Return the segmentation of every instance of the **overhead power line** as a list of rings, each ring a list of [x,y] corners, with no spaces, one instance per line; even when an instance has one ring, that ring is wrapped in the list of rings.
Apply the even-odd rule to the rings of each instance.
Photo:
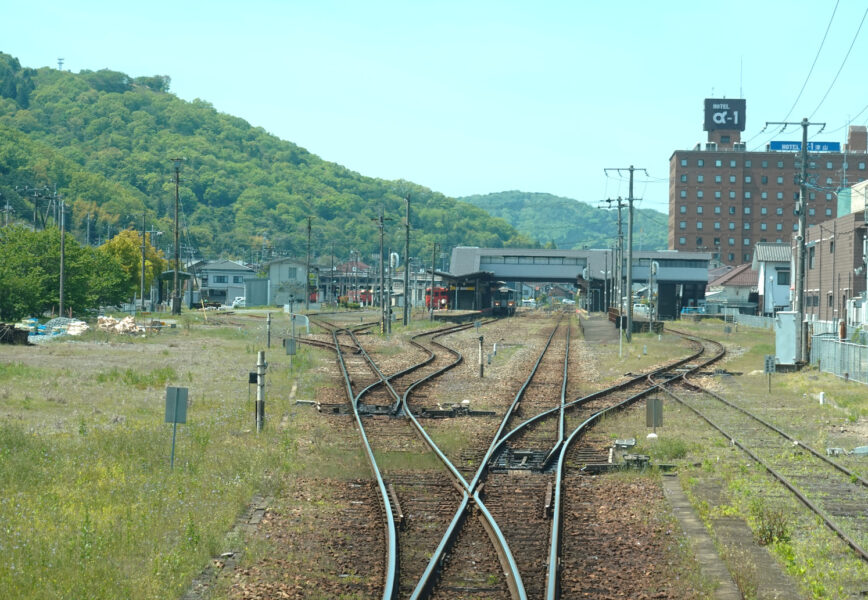
[[[866,16],[868,16],[868,8],[866,8],[862,18],[848,50],[839,68],[828,89],[820,102],[811,114],[809,118],[812,118],[823,104],[836,83],[837,79],[844,67],[855,43],[858,37],[865,20]]]
[[[839,4],[840,0],[837,0],[823,37],[817,51],[811,67],[799,93],[796,99],[785,117],[780,121],[786,121],[792,113],[803,93],[819,58],[822,49],[826,40]]]

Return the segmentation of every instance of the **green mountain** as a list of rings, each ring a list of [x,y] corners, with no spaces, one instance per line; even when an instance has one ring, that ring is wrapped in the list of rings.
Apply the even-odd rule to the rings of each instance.
[[[550,245],[562,249],[607,248],[617,244],[617,210],[604,210],[579,201],[549,194],[508,191],[504,192],[458,198],[463,202],[482,208],[494,217],[502,218],[524,235],[537,240],[543,245]],[[651,209],[634,209],[634,248],[641,250],[666,250],[668,233],[667,215]],[[625,244],[627,237],[627,208],[622,210],[623,230]]]
[[[154,241],[167,253],[171,244],[175,194],[173,158],[181,157],[179,192],[182,225],[181,246],[184,256],[195,251],[205,256],[256,260],[284,255],[305,256],[310,216],[313,255],[347,257],[351,249],[361,251],[363,258],[377,253],[379,238],[376,219],[382,206],[386,217],[385,244],[403,251],[405,196],[411,197],[412,256],[427,257],[434,241],[446,249],[454,245],[507,246],[533,245],[533,241],[486,212],[410,182],[369,178],[324,160],[241,119],[220,113],[204,100],[184,101],[169,92],[170,78],[165,76],[133,77],[110,70],[72,72],[22,68],[18,60],[0,52],[0,211],[9,203],[11,220],[43,226],[54,221],[59,197],[68,205],[67,227],[78,240],[101,241],[127,226],[140,226],[143,211],[148,212],[148,228],[166,232]]]

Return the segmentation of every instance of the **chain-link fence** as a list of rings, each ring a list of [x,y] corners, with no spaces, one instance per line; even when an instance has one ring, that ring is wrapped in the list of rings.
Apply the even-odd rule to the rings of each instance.
[[[835,334],[822,334],[812,336],[811,353],[811,365],[817,365],[818,369],[824,372],[832,373],[845,379],[850,379],[868,384],[868,346],[839,340]]]

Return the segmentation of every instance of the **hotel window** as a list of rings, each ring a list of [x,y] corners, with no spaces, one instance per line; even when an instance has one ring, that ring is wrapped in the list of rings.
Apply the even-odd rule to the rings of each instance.
[[[813,208],[809,208],[808,215],[811,216],[815,216],[815,209]]]
[[[702,221],[698,221],[696,224],[696,229],[698,230],[702,230],[703,228],[703,223]]]
[[[715,161],[715,167],[721,167],[722,165],[722,161],[718,159],[716,160]]]
[[[722,179],[720,175],[715,175],[714,181],[716,182],[714,183],[721,183]]]
[[[704,160],[702,159],[698,159],[697,162],[697,166],[700,167],[704,167]]]
[[[743,210],[744,214],[747,215],[751,214],[751,209],[749,206],[745,206]]]
[[[783,192],[777,192],[776,194],[776,198],[779,200],[782,200],[783,198]]]
[[[735,223],[733,222],[729,222],[728,224],[728,228],[731,230],[735,230]]]
[[[826,208],[825,211],[825,216],[832,216],[832,209],[830,208]]]
[[[750,238],[743,238],[743,245],[746,246],[750,246]]]
[[[687,225],[686,221],[680,221],[679,224],[679,229],[686,229]]]
[[[721,192],[718,190],[714,192],[714,196],[716,199],[720,199],[721,197]]]
[[[778,161],[777,164],[777,168],[783,168],[784,164],[783,161]]]
[[[720,246],[720,238],[714,238],[714,245],[716,246]]]
[[[768,214],[767,207],[763,206],[762,208],[761,206],[760,213],[761,215],[765,215]]]
[[[686,238],[684,237],[679,237],[679,244],[681,245],[685,245],[686,243]]]
[[[697,190],[697,198],[702,198],[704,197],[704,193],[703,190]]]
[[[761,163],[762,168],[767,168],[768,166],[768,162],[767,160],[763,160]]]
[[[831,161],[827,161],[826,166],[827,169],[831,169],[833,168],[833,164]]]
[[[809,199],[811,200],[815,200],[816,198],[816,193],[814,192],[810,192],[809,195]]]
[[[697,204],[696,209],[697,214],[703,214],[703,206]]]
[[[798,231],[798,223],[794,223],[793,226],[793,231]]]
[[[697,183],[701,183],[704,182],[704,175],[700,174],[698,174],[697,177]]]
[[[721,228],[719,220],[718,222],[714,222],[714,229],[716,230],[720,230]]]
[[[778,185],[779,184],[783,184],[783,178],[782,176],[778,176],[776,181]]]
[[[687,212],[687,206],[685,205],[681,205],[679,208],[679,212],[682,214],[686,214]]]
[[[686,198],[687,196],[687,191],[685,190],[681,190],[679,195],[680,195],[681,198]]]
[[[782,207],[778,207],[777,209],[776,207],[776,214],[779,215],[783,215],[783,209]]]
[[[687,159],[681,159],[681,166],[683,167],[687,167],[688,162]]]
[[[750,160],[746,160],[745,163],[745,168],[751,168],[752,166],[752,161]]]
[[[761,232],[762,231],[766,231],[767,229],[767,224],[764,222],[763,221],[760,225]]]
[[[776,226],[776,230],[778,231],[782,231],[783,228],[781,223],[777,223]]]
[[[763,191],[762,193],[761,191],[761,199],[767,199],[768,197],[768,196],[767,192]]]
[[[735,238],[730,237],[729,239],[728,237],[728,245],[730,246],[734,246],[735,244]]]
[[[749,191],[745,191],[744,194],[744,198],[747,199],[751,199],[751,192]]]
[[[746,185],[747,184],[750,184],[752,179],[751,176],[748,175],[744,177]]]
[[[866,163],[864,162],[859,162],[857,166],[858,170],[865,170],[865,167]]]
[[[832,193],[826,193],[825,199],[828,201],[831,201],[832,199]]]
[[[702,237],[697,237],[696,240],[696,246],[699,247],[703,245]]]
[[[735,160],[731,160],[730,162],[730,166],[731,168],[735,168],[737,165]]]
[[[766,175],[762,175],[761,178],[761,183],[763,184],[767,184],[768,182],[768,178]]]
[[[736,214],[736,207],[732,206],[730,206],[729,209],[729,214],[733,215]]]
[[[743,261],[746,262],[750,262],[751,260],[751,253],[744,253],[743,256]]]
[[[736,181],[736,176],[734,175],[730,175],[729,179],[730,183],[735,183]]]
[[[687,183],[687,176],[686,174],[682,174],[680,177],[681,182]]]
[[[832,184],[833,182],[832,178],[827,178],[826,180],[826,184]]]
[[[749,230],[751,229],[750,224],[750,222],[744,222],[743,225],[743,229],[745,230]]]
[[[735,199],[736,195],[735,191],[734,190],[729,192],[729,196],[731,199]]]

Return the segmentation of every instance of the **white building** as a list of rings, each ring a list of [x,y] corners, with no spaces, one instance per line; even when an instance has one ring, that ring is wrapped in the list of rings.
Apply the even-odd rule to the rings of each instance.
[[[788,243],[756,243],[752,264],[752,269],[758,272],[757,286],[759,295],[759,313],[763,315],[772,316],[778,311],[785,310],[791,310],[791,267],[792,251]]]

